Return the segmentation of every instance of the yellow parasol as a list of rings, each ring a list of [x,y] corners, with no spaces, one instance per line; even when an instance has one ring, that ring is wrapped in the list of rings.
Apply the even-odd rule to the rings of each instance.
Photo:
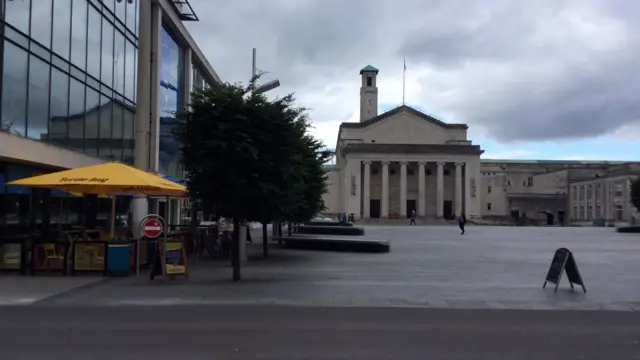
[[[159,176],[116,162],[111,162],[98,165],[68,170],[14,181],[6,185],[16,185],[63,190],[69,192],[89,194],[159,194],[182,195],[186,194],[187,190],[184,186],[164,179]]]
[[[182,195],[187,194],[187,188],[177,183],[166,180],[161,177],[118,162],[111,162],[103,164],[79,168],[48,174],[18,180],[7,183],[7,185],[15,185],[62,190],[71,193],[77,193],[103,195],[138,194],[155,194]],[[111,235],[113,238],[115,223],[115,196],[112,196],[112,214]]]

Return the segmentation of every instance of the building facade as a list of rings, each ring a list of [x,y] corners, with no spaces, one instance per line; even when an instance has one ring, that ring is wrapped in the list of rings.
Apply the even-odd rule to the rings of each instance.
[[[48,172],[97,164],[107,161],[122,161],[142,169],[182,178],[178,145],[171,132],[176,114],[189,103],[190,90],[212,85],[220,80],[186,29],[183,21],[198,19],[185,1],[163,0],[0,0],[0,116],[0,232],[9,232],[9,226],[34,226],[45,211],[51,219],[72,214],[78,201],[67,194],[10,186],[5,186],[5,182]],[[178,221],[180,207],[176,200],[168,203],[159,200],[158,209],[151,209],[145,200],[133,205],[139,215],[169,207],[172,224]],[[44,208],[32,207],[43,203]]]
[[[420,218],[451,218],[463,213],[470,217],[479,216],[479,198],[477,194],[477,182],[479,178],[481,148],[467,139],[467,124],[448,124],[404,105],[379,115],[377,111],[377,69],[369,65],[360,72],[362,78],[360,106],[361,120],[357,123],[341,123],[336,150],[336,168],[329,174],[330,190],[325,196],[325,203],[336,212],[352,213],[364,219],[405,217],[415,210]]]
[[[574,181],[570,183],[570,205],[571,217],[574,221],[583,222],[589,222],[600,219],[611,222],[635,222],[638,217],[638,212],[631,203],[631,184],[640,174],[640,164],[630,163],[610,167],[587,178]]]
[[[614,189],[626,189],[622,184],[633,177],[632,164],[612,161],[498,160],[498,159],[479,159],[483,151],[467,138],[467,124],[448,124],[404,105],[378,115],[376,78],[379,71],[370,65],[361,70],[360,122],[340,124],[334,162],[327,165],[329,190],[323,199],[328,212],[333,214],[353,213],[358,219],[405,218],[415,209],[420,219],[451,218],[464,213],[468,218],[481,218],[488,221],[529,224],[569,224],[571,221],[587,221],[604,216],[605,219],[628,221],[638,213],[629,205],[628,192],[611,190],[613,202],[608,208],[584,208],[583,202],[593,203],[592,194],[600,194],[597,186],[608,186]],[[607,185],[596,185],[596,193],[583,189],[588,184],[608,181]],[[585,195],[576,195],[582,188]]]

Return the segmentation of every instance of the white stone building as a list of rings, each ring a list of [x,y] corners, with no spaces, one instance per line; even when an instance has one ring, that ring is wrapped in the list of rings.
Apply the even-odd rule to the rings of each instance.
[[[376,77],[379,71],[370,65],[360,71],[362,79],[360,110],[361,120],[357,123],[344,123],[340,126],[336,151],[336,170],[329,172],[330,190],[325,196],[325,203],[331,212],[353,213],[360,219],[405,217],[415,209],[419,217],[432,218],[453,217],[463,213],[470,217],[480,217],[480,199],[477,193],[477,183],[480,176],[480,162],[481,148],[467,139],[467,124],[448,124],[407,106],[401,106],[382,114],[377,113],[377,96]]]
[[[639,164],[606,161],[514,160],[479,159],[484,150],[467,138],[467,124],[448,124],[407,106],[400,106],[382,114],[378,114],[377,69],[369,65],[361,70],[360,122],[341,123],[335,153],[335,163],[328,167],[328,191],[324,197],[327,212],[333,214],[353,213],[357,219],[404,218],[415,209],[420,219],[449,218],[465,213],[468,218],[511,221],[525,219],[527,223],[550,224],[567,224],[572,221],[585,221],[597,218],[593,212],[606,214],[603,218],[627,222],[636,212],[629,204],[628,192],[613,191],[608,209],[586,208],[576,202],[577,191],[592,183],[607,181],[608,186],[616,189],[633,177],[633,169]]]

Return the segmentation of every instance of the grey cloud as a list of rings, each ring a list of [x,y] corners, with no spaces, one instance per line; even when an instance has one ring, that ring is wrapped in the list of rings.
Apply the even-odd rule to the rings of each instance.
[[[465,111],[476,116],[475,121],[485,127],[496,139],[504,141],[521,139],[530,140],[541,140],[567,138],[583,138],[612,132],[626,124],[638,123],[640,119],[640,106],[636,94],[640,93],[640,83],[634,71],[634,64],[626,61],[613,61],[604,65],[601,69],[593,70],[578,67],[567,71],[563,76],[544,83],[541,90],[534,91],[535,85],[525,83],[507,88],[491,95],[501,100],[494,101],[493,106],[487,106],[481,102],[470,101]]]
[[[353,115],[353,113],[347,113],[345,114],[339,119],[343,122],[345,122],[349,120]]]
[[[410,76],[421,68],[429,68],[431,73],[418,81],[424,90],[412,102],[440,113],[452,114],[452,118],[444,121],[461,121],[484,128],[489,135],[500,141],[575,138],[595,136],[640,121],[640,104],[635,98],[640,89],[640,79],[635,68],[640,61],[640,27],[636,20],[640,13],[640,3],[622,0],[540,0],[528,3],[505,0],[411,0],[402,1],[283,0],[232,2],[217,0],[189,0],[202,21],[188,27],[218,73],[226,81],[247,81],[250,75],[251,47],[258,47],[258,68],[267,71],[264,82],[276,77],[283,83],[280,93],[295,91],[299,98],[326,97],[325,103],[314,98],[314,120],[320,122],[340,120],[357,108],[358,69],[370,63],[381,70],[381,77],[399,71],[403,55],[407,58]],[[443,101],[426,93],[453,93]],[[606,37],[612,31],[618,31],[617,37]],[[381,97],[380,103],[395,102]]]

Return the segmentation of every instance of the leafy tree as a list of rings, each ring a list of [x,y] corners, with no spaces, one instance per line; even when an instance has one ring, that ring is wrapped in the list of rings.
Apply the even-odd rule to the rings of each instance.
[[[308,221],[314,216],[325,209],[324,203],[322,199],[323,194],[327,191],[326,180],[327,182],[327,173],[323,166],[332,156],[330,152],[321,150],[325,147],[320,141],[307,134],[302,137],[298,154],[294,159],[292,165],[298,172],[296,179],[297,183],[292,184],[292,191],[290,194],[287,218],[290,222],[297,223]]]
[[[294,160],[304,157],[303,144],[311,144],[305,136],[306,120],[301,109],[293,108],[294,98],[290,96],[271,102],[262,95],[251,93],[251,84],[244,86],[237,84],[221,84],[214,87],[193,92],[189,110],[179,116],[179,121],[174,131],[180,143],[190,195],[200,200],[203,208],[207,208],[219,215],[233,219],[235,228],[239,229],[242,220],[266,222],[283,218],[293,210],[293,188],[299,194],[303,193],[302,182],[306,179],[295,165],[303,162]],[[232,248],[233,277],[236,282],[240,279],[239,243],[236,230]]]
[[[288,172],[286,178],[285,190],[280,197],[281,216],[278,220],[289,220],[288,230],[291,234],[291,222],[296,223],[306,221],[324,209],[322,197],[327,190],[326,185],[327,176],[323,166],[331,157],[331,152],[321,150],[325,148],[323,143],[308,133],[311,127],[306,108],[295,106],[295,99],[292,94],[273,103],[279,109],[275,111],[285,118],[292,125],[290,137],[285,146],[289,147],[287,163]]]
[[[0,122],[0,132],[4,132],[20,135],[14,128],[14,126],[13,122],[1,121]]]
[[[630,201],[633,206],[638,210],[636,211],[640,211],[640,177],[638,177],[631,182],[630,195]]]

